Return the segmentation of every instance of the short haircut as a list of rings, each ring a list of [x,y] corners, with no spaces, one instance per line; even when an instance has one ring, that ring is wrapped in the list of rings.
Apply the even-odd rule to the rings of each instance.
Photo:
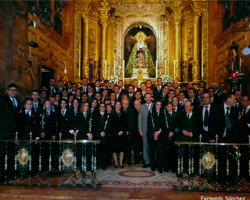
[[[8,89],[12,88],[13,87],[17,89],[18,89],[18,85],[14,83],[10,83],[7,88]]]
[[[222,97],[223,97],[223,101],[225,102],[228,98],[230,98],[235,94],[231,93],[224,93]]]
[[[39,95],[39,91],[37,90],[33,90],[32,89],[31,94],[34,93],[38,93]]]
[[[26,104],[27,101],[33,101],[32,98],[27,98],[25,99],[23,104]]]

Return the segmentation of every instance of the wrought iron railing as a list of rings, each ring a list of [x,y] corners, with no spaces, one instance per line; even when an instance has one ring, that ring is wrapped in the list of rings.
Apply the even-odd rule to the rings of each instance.
[[[173,186],[173,190],[184,191],[200,191],[205,192],[209,191],[216,192],[250,192],[250,135],[249,138],[249,143],[218,143],[218,137],[216,134],[216,139],[215,143],[211,143],[201,142],[203,136],[200,136],[199,142],[183,142],[179,141],[175,143],[178,147],[177,174],[178,180],[178,184]],[[241,173],[241,161],[245,161],[243,166],[246,171],[245,175]],[[244,149],[244,157],[241,156]],[[223,163],[224,161],[224,169],[223,167]]]
[[[80,187],[95,188],[101,186],[96,179],[97,165],[97,155],[96,157],[97,145],[101,142],[98,140],[76,140],[76,138],[72,140],[61,140],[61,133],[59,140],[32,140],[32,132],[30,135],[30,140],[18,140],[18,134],[16,133],[16,140],[0,140],[0,145],[5,145],[4,149],[5,153],[4,175],[5,180],[2,184],[6,185],[33,186],[68,187]],[[91,174],[86,178],[87,169]],[[77,172],[80,178],[77,181]],[[11,177],[9,174],[11,171]],[[64,182],[66,178],[67,182]]]

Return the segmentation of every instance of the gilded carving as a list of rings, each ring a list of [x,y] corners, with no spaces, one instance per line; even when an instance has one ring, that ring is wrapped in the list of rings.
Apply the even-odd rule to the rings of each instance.
[[[134,5],[122,5],[116,6],[116,8],[115,15],[117,16],[126,17],[132,15],[135,17],[142,16],[146,16],[151,15],[156,16],[165,15],[165,6],[163,6],[160,4],[153,5],[147,4],[136,4]]]
[[[96,30],[94,29],[90,29],[89,32],[89,58],[93,60],[95,59],[96,51]]]
[[[208,80],[208,13],[209,12],[205,11],[203,12],[202,13],[202,49],[202,74],[201,72],[202,77],[200,77],[204,80]]]
[[[81,66],[81,21],[82,23],[81,19],[81,15],[80,14],[76,14],[75,19],[75,54],[74,52],[75,58],[75,67],[74,76],[80,78],[81,76],[81,70],[80,72]]]

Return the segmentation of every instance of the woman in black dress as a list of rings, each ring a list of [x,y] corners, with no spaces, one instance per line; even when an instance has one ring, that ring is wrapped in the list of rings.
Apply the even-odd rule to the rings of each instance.
[[[111,144],[114,162],[115,162],[115,168],[119,167],[118,166],[117,155],[118,152],[119,154],[120,159],[119,161],[120,167],[123,168],[123,160],[124,154],[126,147],[127,140],[126,139],[126,132],[127,128],[126,115],[121,110],[121,103],[120,101],[116,101],[115,104],[115,108],[112,112],[110,116],[110,128],[111,140]]]
[[[150,111],[148,115],[147,128],[147,136],[150,153],[150,158],[151,170],[154,172],[157,166],[157,170],[161,173],[163,172],[162,167],[163,167],[162,156],[163,151],[162,147],[163,137],[162,129],[163,125],[163,121],[164,117],[162,109],[161,110],[162,102],[160,101],[156,101],[152,110],[152,112]]]

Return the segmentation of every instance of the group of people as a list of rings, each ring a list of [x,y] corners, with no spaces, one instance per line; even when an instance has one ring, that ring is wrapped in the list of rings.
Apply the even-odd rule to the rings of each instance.
[[[208,89],[204,81],[200,81],[196,90],[192,82],[188,82],[183,89],[178,83],[171,83],[163,84],[162,79],[158,77],[154,87],[150,79],[138,85],[138,80],[134,80],[125,87],[121,79],[117,85],[105,79],[101,87],[100,79],[88,84],[88,79],[83,78],[81,87],[69,81],[65,83],[61,80],[56,83],[55,79],[51,78],[48,87],[43,86],[41,90],[33,90],[28,98],[21,104],[17,98],[18,86],[13,83],[8,86],[7,95],[0,98],[0,154],[0,181],[4,179],[4,163],[5,149],[4,140],[15,139],[15,132],[19,140],[27,140],[31,138],[35,140],[52,140],[67,139],[75,139],[100,140],[97,150],[97,165],[103,169],[113,161],[115,168],[119,167],[123,168],[125,162],[129,165],[143,163],[142,168],[151,167],[152,172],[156,170],[161,173],[169,171],[177,172],[177,147],[174,141],[198,141],[201,134],[203,142],[215,143],[217,134],[219,142],[235,143],[239,142],[248,143],[250,131],[250,96],[241,94],[241,90],[235,90],[233,94],[228,91],[225,82],[213,83]],[[225,171],[226,153],[223,149],[219,155],[222,161],[219,169],[222,175]],[[248,156],[248,150],[242,147],[242,156]],[[186,165],[187,151],[184,151],[184,168]],[[247,166],[248,159],[242,159],[242,165]],[[246,173],[248,168],[243,166],[242,172]],[[77,155],[79,161],[82,155]],[[234,144],[233,149],[239,148]]]

